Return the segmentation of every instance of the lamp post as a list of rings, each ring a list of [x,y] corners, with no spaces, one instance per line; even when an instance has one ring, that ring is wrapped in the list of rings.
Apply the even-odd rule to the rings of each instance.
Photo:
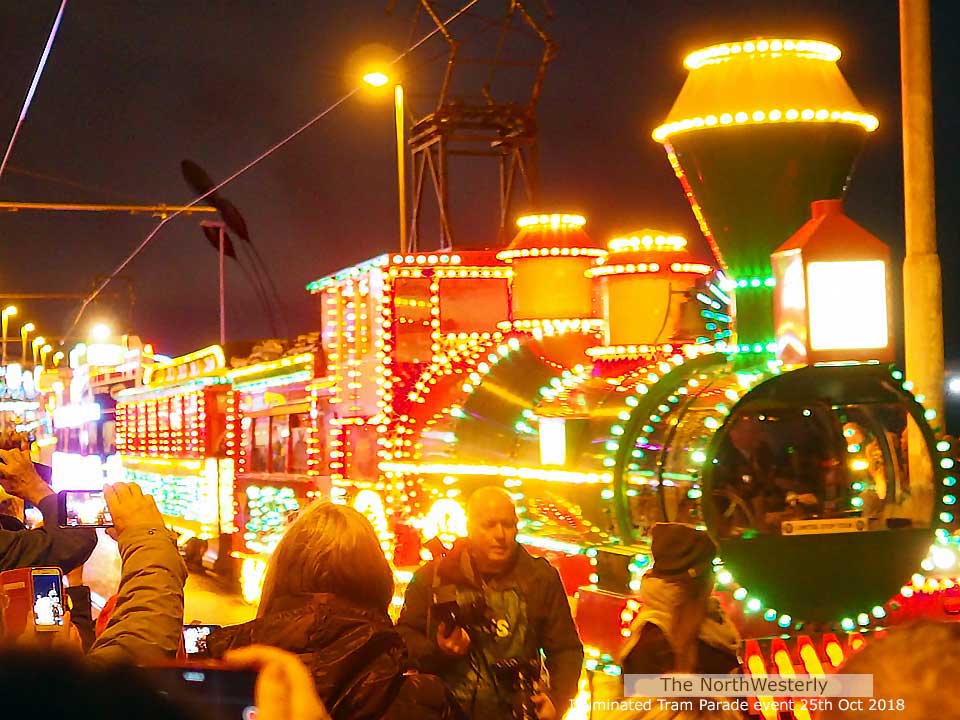
[[[17,307],[10,305],[2,310],[0,324],[2,324],[2,360],[0,360],[0,364],[6,367],[7,361],[7,332],[9,321],[9,317],[17,314]]]
[[[405,254],[408,249],[406,215],[405,149],[404,95],[403,86],[397,82],[394,86],[395,120],[396,134],[397,162],[398,201],[400,233],[400,253]],[[389,76],[381,71],[368,72],[363,77],[363,81],[373,87],[383,87],[391,81]]]
[[[55,368],[59,367],[59,363],[61,362],[65,355],[63,351],[57,351],[52,358],[52,363]]]
[[[906,251],[903,269],[905,357],[907,374],[919,392],[925,395],[927,406],[937,410],[939,427],[944,428],[944,354],[941,270],[937,249],[933,144],[933,103],[931,83],[930,0],[899,0],[901,67]],[[922,446],[910,440],[910,447]]]
[[[37,336],[32,342],[32,360],[35,367],[38,363],[39,357],[39,350],[46,342],[44,336]]]
[[[21,326],[20,332],[22,347],[22,352],[21,363],[25,366],[27,362],[27,338],[30,332],[32,332],[36,329],[34,323],[28,322]]]
[[[49,344],[44,344],[40,350],[40,362],[41,370],[45,370],[45,363],[47,355],[52,351],[52,346]]]

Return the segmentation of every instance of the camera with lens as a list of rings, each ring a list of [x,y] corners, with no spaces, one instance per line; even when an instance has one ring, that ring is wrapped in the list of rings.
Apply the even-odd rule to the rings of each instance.
[[[496,632],[496,624],[489,615],[483,592],[466,589],[461,589],[454,585],[443,585],[436,588],[433,595],[432,610],[433,616],[440,622],[445,624],[448,629],[462,628],[468,631],[476,630],[483,633],[492,634]]]
[[[493,669],[498,685],[509,692],[511,700],[511,717],[515,720],[537,720],[538,716],[532,698],[538,692],[536,684],[540,677],[541,667],[539,658],[522,660],[517,658],[511,658],[494,663]]]

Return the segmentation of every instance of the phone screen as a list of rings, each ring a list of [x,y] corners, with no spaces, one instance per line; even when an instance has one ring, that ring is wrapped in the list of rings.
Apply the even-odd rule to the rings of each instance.
[[[182,628],[185,653],[189,656],[194,655],[207,656],[207,639],[211,631],[220,627],[219,625],[186,625]]]
[[[63,626],[64,604],[62,578],[59,568],[40,568],[32,571],[33,601],[33,612],[34,622],[37,629],[54,630]]]
[[[195,667],[152,667],[144,669],[150,679],[161,692],[199,717],[209,720],[254,720],[256,716],[254,689],[257,675],[256,671],[217,668],[213,669],[199,665]]]
[[[113,522],[102,490],[64,490],[59,493],[60,515],[60,527],[113,527]]]

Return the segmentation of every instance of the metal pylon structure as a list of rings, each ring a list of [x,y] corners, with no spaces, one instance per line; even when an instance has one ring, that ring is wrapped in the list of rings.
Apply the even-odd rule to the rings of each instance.
[[[491,57],[465,57],[460,50],[471,37],[463,30],[464,22],[447,24],[441,16],[439,0],[419,0],[413,27],[425,15],[439,31],[447,45],[448,57],[436,105],[427,115],[414,118],[409,140],[412,163],[412,195],[409,231],[409,251],[417,251],[423,244],[421,222],[427,183],[432,186],[437,203],[440,229],[439,249],[453,249],[455,235],[450,213],[449,194],[449,159],[454,156],[496,158],[499,168],[499,214],[498,245],[507,242],[507,227],[515,195],[521,192],[530,205],[536,204],[538,185],[536,142],[537,130],[535,112],[547,67],[556,54],[556,44],[530,10],[531,0],[496,0],[485,5],[497,9],[497,15],[482,15],[475,2],[463,14],[482,23],[482,30],[498,30],[498,37]],[[493,80],[497,71],[514,71],[523,67],[535,68],[529,96],[520,101],[494,97]],[[543,48],[536,62],[502,57],[511,33],[542,44]],[[461,87],[459,70],[468,65],[488,65],[488,77],[471,95],[469,87]],[[540,8],[540,15],[548,19],[552,14],[545,0],[533,0]]]

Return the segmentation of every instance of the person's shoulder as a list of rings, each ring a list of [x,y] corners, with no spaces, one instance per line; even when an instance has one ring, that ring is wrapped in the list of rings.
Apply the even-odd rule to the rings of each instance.
[[[521,545],[518,550],[519,555],[516,567],[516,572],[521,576],[527,575],[538,580],[550,582],[560,582],[560,576],[558,570],[546,559],[542,557],[532,555]]]

